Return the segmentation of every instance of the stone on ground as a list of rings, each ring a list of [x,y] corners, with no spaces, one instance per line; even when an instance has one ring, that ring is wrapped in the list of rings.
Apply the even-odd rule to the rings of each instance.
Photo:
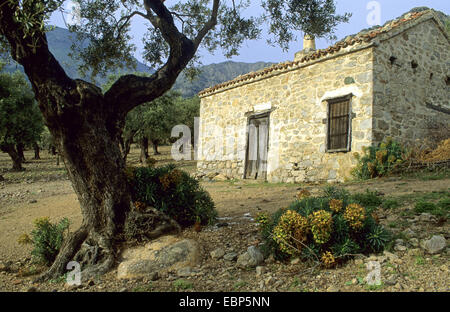
[[[123,261],[119,264],[117,275],[118,279],[128,279],[149,277],[156,272],[172,271],[173,270],[178,271],[187,267],[195,267],[201,263],[200,247],[197,242],[191,239],[180,239],[174,236],[164,236],[143,246],[126,249],[122,254]]]
[[[220,247],[214,250],[210,253],[211,258],[218,260],[222,258],[225,254],[225,251],[221,248]]]
[[[441,252],[446,246],[446,239],[441,235],[434,235],[432,238],[423,242],[423,247],[427,252],[431,254],[435,254]]]
[[[235,261],[237,259],[238,255],[236,252],[231,252],[229,253],[228,253],[223,256],[224,260],[229,261]]]
[[[246,253],[241,254],[238,258],[237,262],[237,266],[243,268],[251,267],[255,267],[263,263],[264,261],[264,257],[257,247],[253,246],[249,246]]]
[[[214,181],[221,182],[227,181],[228,179],[225,175],[221,174],[219,174],[213,178]]]

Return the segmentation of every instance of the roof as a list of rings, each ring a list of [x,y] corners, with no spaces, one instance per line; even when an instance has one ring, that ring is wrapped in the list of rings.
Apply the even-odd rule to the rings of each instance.
[[[203,97],[220,90],[231,87],[237,84],[243,83],[249,80],[257,78],[263,78],[275,72],[283,72],[301,66],[306,66],[310,63],[315,63],[316,60],[338,53],[342,49],[353,46],[358,44],[369,43],[379,36],[390,32],[409,22],[429,13],[431,17],[435,17],[430,8],[419,12],[410,12],[395,20],[387,22],[384,26],[380,26],[366,30],[363,30],[357,34],[352,36],[349,36],[344,39],[325,49],[318,50],[308,54],[297,60],[277,64],[258,71],[239,76],[234,79],[203,90],[197,94],[201,97]]]

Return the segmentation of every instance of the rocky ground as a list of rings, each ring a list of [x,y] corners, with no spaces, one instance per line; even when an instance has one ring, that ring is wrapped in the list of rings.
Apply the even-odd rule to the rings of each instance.
[[[295,259],[286,263],[277,262],[271,257],[263,259],[258,251],[260,240],[258,226],[253,219],[260,211],[273,212],[290,204],[299,188],[306,188],[314,195],[320,195],[323,185],[254,184],[235,181],[221,182],[203,182],[203,186],[209,191],[216,204],[220,218],[214,226],[205,227],[199,232],[186,228],[176,240],[193,240],[197,246],[194,250],[196,261],[182,267],[171,267],[166,270],[136,278],[117,279],[117,270],[77,286],[67,286],[64,278],[34,285],[32,279],[43,269],[31,263],[30,250],[17,244],[18,235],[32,230],[32,220],[41,216],[51,216],[53,221],[67,215],[72,222],[71,228],[76,228],[80,221],[79,206],[68,181],[64,178],[64,172],[58,172],[55,179],[53,170],[49,179],[36,173],[30,178],[15,177],[6,170],[0,172],[7,180],[0,183],[0,291],[71,291],[82,292],[115,291],[119,292],[160,291],[289,291],[297,292],[336,291],[360,292],[364,291],[449,291],[450,280],[449,269],[449,249],[447,245],[450,234],[448,221],[428,213],[416,213],[413,209],[415,202],[425,199],[435,201],[449,194],[450,176],[446,175],[396,177],[341,185],[352,192],[363,192],[367,189],[379,191],[383,198],[398,201],[396,207],[380,207],[376,212],[381,223],[394,232],[396,240],[389,252],[377,255],[359,256],[340,267],[333,269],[325,269],[307,264]],[[368,285],[366,279],[369,274],[374,272],[373,262],[380,264],[380,285]],[[187,170],[193,169],[189,164],[184,164]]]
[[[272,257],[265,259],[258,259],[258,255],[247,257],[242,256],[250,246],[256,246],[259,242],[258,228],[252,219],[246,216],[238,218],[227,219],[228,225],[220,227],[206,227],[199,233],[188,229],[181,234],[182,238],[192,239],[199,243],[200,249],[201,264],[195,267],[190,267],[132,279],[117,280],[117,270],[81,285],[68,287],[63,280],[39,284],[32,284],[32,276],[22,276],[30,273],[25,270],[32,265],[28,258],[12,263],[0,264],[0,286],[3,291],[151,291],[297,291],[305,292],[318,291],[347,291],[351,292],[370,291],[449,291],[450,280],[448,272],[449,249],[438,247],[434,255],[428,253],[426,247],[414,246],[413,240],[405,241],[398,241],[393,252],[385,252],[379,255],[360,256],[341,267],[329,270],[314,268],[295,259],[287,263],[276,262]],[[365,279],[371,271],[366,266],[373,261],[380,263],[381,271],[381,286],[369,286]],[[444,235],[434,237],[438,240]],[[422,235],[427,237],[432,234]]]

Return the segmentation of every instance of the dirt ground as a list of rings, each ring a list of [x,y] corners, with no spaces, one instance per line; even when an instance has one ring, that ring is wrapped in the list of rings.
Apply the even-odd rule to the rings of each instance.
[[[417,246],[409,246],[408,250],[397,253],[399,260],[385,268],[393,279],[382,287],[371,290],[359,282],[359,277],[365,271],[362,260],[352,261],[343,267],[333,270],[317,270],[308,274],[299,274],[305,270],[302,265],[269,262],[255,279],[255,271],[240,271],[234,265],[209,258],[209,252],[220,245],[229,251],[242,252],[260,238],[253,218],[262,211],[273,212],[290,204],[299,189],[309,189],[313,195],[319,195],[324,185],[254,183],[247,181],[205,182],[201,184],[211,195],[221,218],[225,218],[230,225],[226,227],[209,227],[198,233],[188,229],[181,235],[197,239],[204,251],[204,261],[199,273],[187,279],[191,286],[184,291],[366,291],[449,291],[450,280],[448,272],[448,251],[436,256],[427,255]],[[82,222],[78,200],[66,176],[63,164],[56,166],[56,158],[43,151],[40,160],[31,160],[32,152],[26,152],[25,172],[10,172],[11,162],[6,154],[0,154],[0,174],[6,179],[0,183],[0,263],[7,263],[11,266],[16,266],[16,270],[0,270],[0,291],[25,291],[35,287],[40,290],[49,291],[67,290],[62,283],[32,284],[32,277],[20,276],[20,267],[29,264],[31,247],[17,244],[19,235],[31,232],[35,218],[48,216],[54,223],[66,216],[71,222],[71,229],[75,230]],[[351,182],[340,185],[351,192],[377,191],[385,197],[394,198],[406,198],[429,193],[449,192],[450,188],[450,176],[446,175],[433,178],[395,177],[373,180],[361,183]],[[118,282],[114,278],[114,271],[91,285],[80,287],[74,291],[173,291],[174,276],[166,276],[155,282],[143,281]],[[449,239],[449,227],[447,222],[438,226],[432,223],[414,223],[417,240],[428,238],[433,234],[440,234]],[[396,222],[400,224],[397,233],[409,228],[408,219],[415,216],[400,217],[400,212],[411,210],[411,203],[406,202],[395,214],[379,212],[385,224]],[[158,160],[158,165],[171,162],[169,147],[160,147],[161,155],[151,156]],[[195,161],[185,161],[177,164],[181,169],[195,173]],[[133,149],[128,162],[135,165],[138,161],[138,149]]]

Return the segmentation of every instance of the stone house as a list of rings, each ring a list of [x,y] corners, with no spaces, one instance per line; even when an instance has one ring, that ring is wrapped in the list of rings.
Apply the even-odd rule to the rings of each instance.
[[[272,182],[342,181],[349,177],[351,170],[356,164],[354,153],[363,151],[363,147],[380,143],[387,136],[406,145],[430,136],[430,131],[440,131],[449,126],[450,56],[449,36],[436,12],[429,9],[419,12],[409,13],[380,27],[370,29],[348,37],[324,50],[315,50],[314,39],[304,38],[304,50],[297,53],[294,60],[240,76],[232,80],[204,90],[199,93],[201,100],[199,131],[197,145],[198,170],[200,174],[222,174],[229,178],[263,179]]]

